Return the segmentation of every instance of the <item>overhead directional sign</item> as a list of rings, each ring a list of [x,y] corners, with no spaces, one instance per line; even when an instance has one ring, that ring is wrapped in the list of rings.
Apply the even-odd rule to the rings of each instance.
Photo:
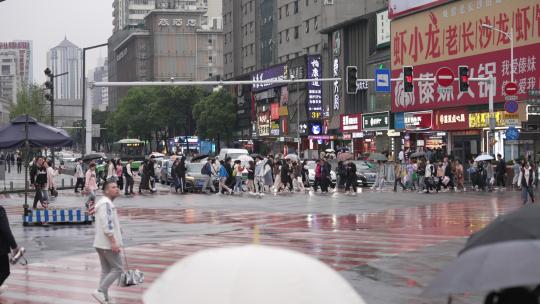
[[[512,96],[517,94],[518,92],[518,85],[514,82],[510,82],[506,84],[505,89],[505,93],[508,95]]]
[[[376,69],[375,71],[376,91],[377,92],[383,92],[390,93],[391,91],[391,73],[389,69]]]
[[[435,76],[437,83],[441,86],[446,87],[451,86],[453,82],[455,77],[451,69],[447,67],[443,67],[439,69],[438,69]]]

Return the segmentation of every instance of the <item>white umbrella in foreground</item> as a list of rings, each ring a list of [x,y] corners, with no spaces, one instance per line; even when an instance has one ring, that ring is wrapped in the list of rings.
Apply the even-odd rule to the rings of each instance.
[[[237,247],[213,249],[198,252],[178,262],[172,266],[156,280],[144,294],[143,301],[147,304],[174,304],[178,303],[203,304],[273,304],[277,303],[284,304],[326,304],[330,303],[351,304],[366,304],[363,300],[342,276],[328,266],[317,260],[300,253],[284,249],[255,245]]]
[[[475,161],[481,161],[491,160],[495,159],[490,155],[487,155],[483,154],[485,155],[480,155],[475,158]]]

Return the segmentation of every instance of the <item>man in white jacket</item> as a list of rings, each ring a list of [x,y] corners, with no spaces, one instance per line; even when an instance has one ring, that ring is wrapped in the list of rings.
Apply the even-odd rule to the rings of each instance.
[[[99,255],[102,270],[99,288],[91,295],[100,303],[105,304],[109,303],[108,289],[120,276],[122,272],[122,263],[120,253],[121,248],[123,244],[122,239],[121,231],[116,209],[112,201],[121,194],[115,181],[110,181],[106,181],[104,191],[104,195],[98,202],[95,207],[95,237],[93,245]]]

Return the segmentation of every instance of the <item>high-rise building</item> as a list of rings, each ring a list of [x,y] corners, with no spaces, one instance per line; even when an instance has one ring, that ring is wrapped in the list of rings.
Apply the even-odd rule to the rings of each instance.
[[[68,74],[54,79],[54,99],[80,99],[82,94],[81,86],[82,68],[82,49],[77,46],[65,38],[59,45],[51,49],[47,54],[47,65],[51,70],[53,74],[57,75],[68,71]]]
[[[77,46],[65,38],[60,44],[50,50],[47,54],[47,66],[55,76],[67,72],[66,75],[59,76],[54,78],[54,104],[55,126],[68,126],[81,119],[82,113],[82,49]]]
[[[144,27],[144,17],[151,11],[157,9],[176,9],[190,11],[205,11],[204,18],[201,23],[204,29],[222,29],[221,0],[113,0],[113,33],[122,30],[132,28],[140,28]]]
[[[32,41],[13,41],[11,42],[0,42],[0,98],[3,98],[7,102],[17,103],[16,102],[17,91],[21,88],[21,86],[32,82]]]
[[[108,104],[108,87],[95,87],[91,89],[92,107],[93,109],[97,109],[101,111],[106,111]],[[94,82],[101,82],[108,81],[108,61],[106,57],[105,59],[99,58],[97,66],[92,72]]]

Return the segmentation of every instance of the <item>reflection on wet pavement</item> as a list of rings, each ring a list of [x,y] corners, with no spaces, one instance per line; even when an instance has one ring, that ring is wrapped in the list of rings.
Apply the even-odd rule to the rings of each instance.
[[[143,286],[127,288],[114,288],[115,303],[140,303],[140,295],[167,267],[179,259],[202,249],[251,243],[253,239],[253,229],[256,225],[260,232],[259,239],[261,244],[284,247],[299,251],[319,259],[344,274],[358,291],[364,294],[368,303],[389,303],[388,299],[393,298],[392,303],[440,303],[418,297],[420,290],[444,264],[454,257],[466,236],[481,228],[498,215],[520,206],[512,196],[507,195],[500,197],[468,197],[462,201],[449,203],[441,202],[421,206],[352,214],[294,213],[288,212],[208,210],[200,208],[118,208],[128,241],[127,255],[131,265],[145,272],[147,281]],[[10,289],[1,303],[93,303],[89,295],[96,286],[100,270],[96,255],[90,251],[93,229],[89,227],[66,228],[58,227],[45,229],[35,227],[24,232],[37,249],[51,250],[52,255],[37,260],[26,267],[14,267],[9,281]],[[76,238],[86,239],[80,253],[55,258],[53,249],[48,246],[48,235],[64,234],[68,235],[65,246],[77,244]],[[469,303],[478,302],[478,298],[460,297],[456,303]],[[7,207],[8,214],[17,214],[21,209],[14,207]]]

